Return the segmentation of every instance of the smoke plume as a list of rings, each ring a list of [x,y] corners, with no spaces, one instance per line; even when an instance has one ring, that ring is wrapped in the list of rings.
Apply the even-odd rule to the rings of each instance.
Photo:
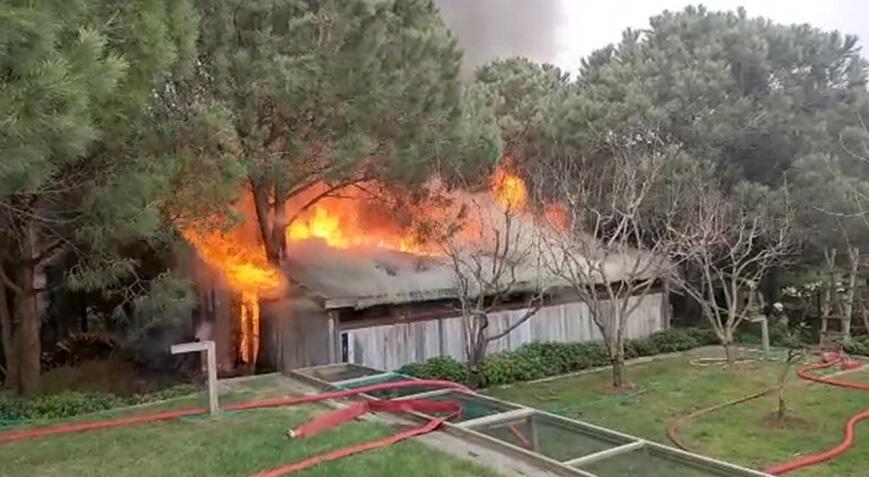
[[[559,31],[565,17],[561,0],[436,0],[446,23],[458,38],[465,53],[462,74],[465,79],[470,78],[477,67],[492,60],[521,56],[540,62],[549,63],[554,62],[559,48]]]

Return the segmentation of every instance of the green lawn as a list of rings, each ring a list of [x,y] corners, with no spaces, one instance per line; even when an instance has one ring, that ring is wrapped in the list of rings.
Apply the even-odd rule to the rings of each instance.
[[[628,376],[636,388],[622,396],[611,392],[608,372],[588,374],[538,384],[492,389],[488,391],[492,395],[668,444],[666,429],[672,417],[740,397],[773,385],[780,365],[776,363],[754,362],[740,365],[732,371],[719,366],[701,367],[689,365],[689,359],[710,351],[696,351],[685,357],[669,358],[629,367]],[[765,397],[704,416],[682,426],[682,436],[697,452],[755,468],[760,468],[804,454],[827,449],[841,440],[846,417],[869,407],[869,393],[817,385],[791,388],[791,408],[806,421],[795,423],[796,428],[781,429],[764,420],[776,407],[774,397]],[[866,464],[869,460],[869,425],[859,429],[856,446],[838,460],[789,474],[798,477],[854,477],[866,475]],[[847,379],[869,381],[869,372],[861,372]]]
[[[367,422],[355,422],[308,439],[293,441],[285,439],[286,430],[308,420],[325,408],[315,406],[301,406],[289,408],[266,409],[224,414],[214,418],[198,418],[74,435],[58,436],[34,441],[0,445],[0,476],[113,476],[222,476],[243,477],[259,471],[268,470],[317,454],[391,434],[393,430],[386,426]],[[493,473],[462,460],[450,457],[416,442],[406,441],[390,447],[321,465],[296,474],[300,477],[353,476],[387,477],[412,475],[416,477],[496,477]],[[285,390],[265,379],[245,383],[223,400],[229,402],[286,394]],[[175,400],[157,405],[112,412],[117,415],[202,404],[202,397]]]

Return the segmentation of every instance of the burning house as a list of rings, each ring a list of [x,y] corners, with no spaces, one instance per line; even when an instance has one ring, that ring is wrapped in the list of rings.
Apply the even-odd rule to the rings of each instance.
[[[269,265],[255,244],[255,230],[212,233],[185,231],[187,239],[196,249],[203,265],[195,278],[201,292],[198,320],[218,344],[219,363],[225,372],[240,366],[285,370],[332,363],[353,363],[388,370],[441,355],[466,360],[467,332],[460,305],[463,299],[494,293],[483,284],[493,281],[492,272],[509,264],[509,291],[496,297],[488,313],[488,329],[493,333],[513,327],[526,313],[532,296],[542,297],[542,304],[533,316],[500,339],[489,342],[488,352],[511,350],[530,342],[573,342],[601,339],[588,308],[557,275],[547,272],[546,223],[558,222],[556,213],[543,223],[524,210],[527,192],[521,179],[500,169],[493,178],[491,191],[476,193],[452,192],[448,206],[430,207],[420,214],[441,223],[444,217],[463,216],[461,227],[448,227],[449,233],[427,243],[363,197],[347,193],[320,201],[299,215],[286,232],[289,252],[281,267]],[[645,295],[627,322],[627,337],[641,337],[666,327],[670,318],[666,294],[660,287]],[[612,280],[619,280],[624,257],[608,257],[605,266]],[[472,284],[462,276],[469,267],[482,275]]]

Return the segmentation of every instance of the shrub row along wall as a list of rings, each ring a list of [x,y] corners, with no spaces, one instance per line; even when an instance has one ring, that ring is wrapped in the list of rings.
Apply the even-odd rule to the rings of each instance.
[[[524,345],[516,350],[493,354],[484,363],[482,369],[483,380],[486,386],[500,385],[532,380],[569,373],[591,368],[610,365],[610,361],[606,346],[601,342],[581,342],[579,343],[533,343]],[[702,346],[718,344],[718,340],[712,329],[698,328],[678,328],[653,333],[645,338],[634,339],[626,341],[626,358],[630,359],[646,356],[683,351]],[[415,363],[402,367],[399,372],[412,376],[427,379],[444,379],[462,383],[469,383],[469,375],[463,363],[451,357],[438,357],[419,363]]]

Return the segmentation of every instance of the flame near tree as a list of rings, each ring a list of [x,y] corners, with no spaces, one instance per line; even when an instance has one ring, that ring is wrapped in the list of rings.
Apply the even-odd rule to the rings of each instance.
[[[288,245],[306,240],[318,239],[335,248],[377,247],[428,256],[438,252],[415,233],[413,225],[426,219],[426,215],[442,213],[437,207],[420,207],[408,223],[400,223],[395,216],[373,201],[370,194],[358,187],[350,186],[321,199],[307,209],[291,211],[295,218],[285,232]],[[285,290],[286,280],[281,271],[268,261],[263,247],[254,234],[245,233],[245,226],[252,225],[243,223],[230,230],[201,230],[205,227],[184,229],[182,233],[204,261],[223,275],[231,289],[240,295],[238,357],[245,365],[253,365],[258,358],[260,321],[259,301],[264,296],[278,295]],[[504,167],[498,167],[490,179],[491,200],[508,210],[521,211],[527,208],[528,190],[523,178]],[[245,217],[255,217],[248,202],[239,205]],[[466,230],[457,230],[458,237],[474,235]],[[461,203],[462,194],[452,194]],[[463,228],[474,226],[465,223]],[[287,208],[292,209],[294,204],[290,203]],[[454,204],[462,207],[469,204]]]

